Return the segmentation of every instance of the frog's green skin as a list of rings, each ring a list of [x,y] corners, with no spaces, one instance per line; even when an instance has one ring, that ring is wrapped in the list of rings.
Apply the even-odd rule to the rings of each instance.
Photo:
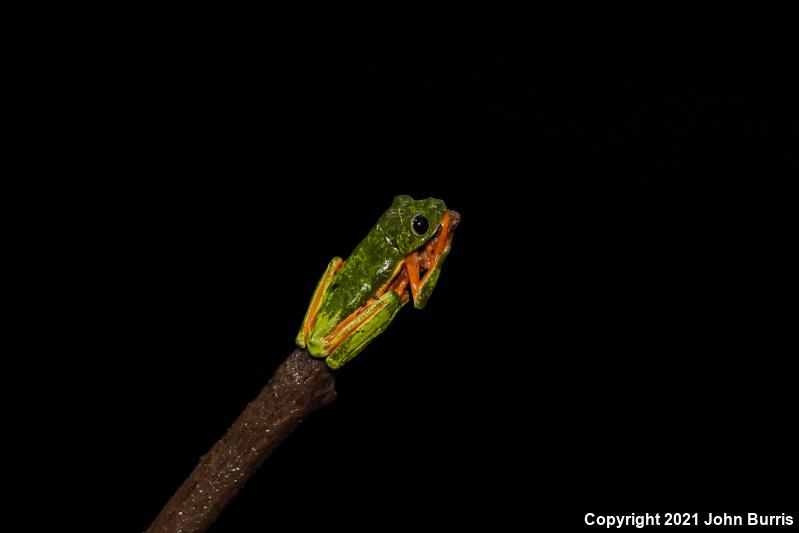
[[[341,266],[341,258],[334,258],[320,281],[296,340],[299,347],[305,347],[313,357],[325,357],[328,365],[335,369],[349,361],[388,326],[398,311],[409,300],[388,289],[379,299],[373,297],[397,275],[409,253],[420,248],[434,236],[447,210],[443,201],[435,199],[415,200],[408,196],[397,196],[389,208]],[[324,341],[344,319],[369,301],[371,305],[359,312],[359,319],[337,333],[336,342]],[[419,295],[414,300],[414,307],[419,308],[424,306],[438,278],[436,271]],[[425,215],[429,223],[427,231],[420,236],[415,233],[412,222],[417,214]],[[317,301],[315,316],[312,310]]]

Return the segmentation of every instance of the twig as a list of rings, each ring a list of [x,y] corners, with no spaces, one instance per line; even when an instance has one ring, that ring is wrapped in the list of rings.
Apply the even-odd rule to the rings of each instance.
[[[145,533],[192,533],[206,531],[264,461],[299,424],[306,416],[336,399],[335,377],[323,360],[311,358],[305,350],[296,349],[280,366],[255,400],[250,403],[224,435],[200,461],[193,471],[167,503]]]

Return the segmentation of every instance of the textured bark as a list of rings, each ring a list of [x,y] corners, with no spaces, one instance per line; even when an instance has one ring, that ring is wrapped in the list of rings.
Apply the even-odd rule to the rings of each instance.
[[[250,403],[224,435],[200,461],[193,471],[165,506],[148,529],[146,533],[190,533],[206,531],[246,482],[270,454],[299,424],[306,416],[336,399],[335,377],[323,360],[311,358],[305,350],[296,349],[280,366],[255,400]]]

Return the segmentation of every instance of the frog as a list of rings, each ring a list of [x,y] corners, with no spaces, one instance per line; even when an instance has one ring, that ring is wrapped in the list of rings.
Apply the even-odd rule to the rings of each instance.
[[[450,252],[454,231],[460,221],[460,213],[447,208],[443,200],[432,198],[417,200],[408,195],[399,195],[394,198],[389,208],[382,214],[369,232],[345,260],[338,256],[331,259],[317,284],[295,340],[298,347],[305,348],[310,356],[324,360],[329,368],[336,370],[349,362],[390,325],[401,308],[412,301],[415,309],[424,309],[438,282],[443,264]]]

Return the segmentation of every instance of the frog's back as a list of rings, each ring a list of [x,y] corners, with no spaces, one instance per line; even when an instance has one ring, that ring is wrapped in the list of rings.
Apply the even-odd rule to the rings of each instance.
[[[319,341],[328,335],[338,323],[364,304],[380,290],[392,277],[404,258],[378,231],[372,231],[354,250],[341,269],[335,276],[329,290],[320,306],[318,314],[310,335],[311,340]]]

